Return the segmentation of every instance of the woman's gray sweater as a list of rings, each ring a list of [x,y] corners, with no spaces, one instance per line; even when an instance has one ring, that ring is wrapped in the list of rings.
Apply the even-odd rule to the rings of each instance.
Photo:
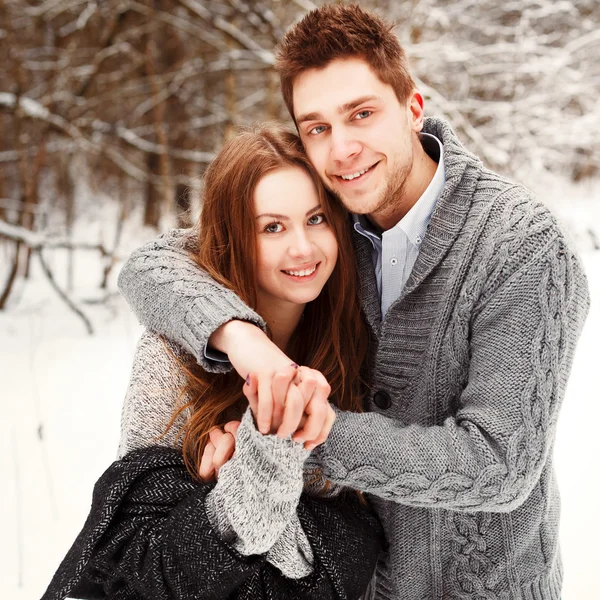
[[[222,538],[245,556],[262,554],[288,578],[299,579],[311,573],[313,560],[312,550],[299,521],[296,511],[303,488],[304,466],[310,454],[301,444],[272,435],[262,435],[255,427],[249,408],[245,413],[237,433],[235,455],[220,469],[217,484],[207,496],[206,507],[207,516]],[[131,378],[123,406],[118,459],[134,450],[156,445],[181,449],[183,440],[179,434],[189,414],[187,410],[181,413],[168,432],[167,427],[176,408],[185,404],[190,398],[184,394],[186,378],[179,359],[183,357],[179,348],[154,334],[143,333],[135,354]]]
[[[577,341],[588,310],[589,296],[583,269],[546,206],[534,200],[528,190],[493,173],[462,146],[447,122],[429,117],[423,130],[437,137],[444,146],[446,181],[405,289],[382,318],[368,240],[353,234],[362,286],[362,304],[374,341],[371,357],[372,388],[365,414],[340,413],[326,443],[319,449],[326,475],[333,481],[368,493],[384,526],[390,549],[375,574],[377,599],[430,600],[559,600],[563,574],[558,541],[560,502],[552,462],[556,425]],[[223,369],[223,364],[211,364],[203,355],[208,338],[220,325],[232,319],[245,319],[264,327],[263,321],[236,297],[199,270],[186,252],[194,246],[194,237],[174,231],[150,243],[133,254],[120,274],[120,288],[142,322],[150,329],[169,337],[189,350],[206,369]]]

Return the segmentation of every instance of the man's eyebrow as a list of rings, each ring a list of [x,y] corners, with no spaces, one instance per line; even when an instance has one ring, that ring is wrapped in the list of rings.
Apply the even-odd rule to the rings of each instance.
[[[272,213],[264,213],[259,215],[258,216],[257,214],[256,219],[258,219],[262,217],[267,217],[274,218],[282,220],[289,220],[289,216]],[[309,216],[310,215],[321,208],[320,204],[307,211],[307,212],[305,216]]]
[[[340,115],[353,110],[362,104],[368,102],[376,101],[380,99],[379,96],[373,95],[365,95],[342,105],[336,110]],[[299,116],[296,120],[297,124],[308,121],[316,121],[324,119],[321,114],[317,112],[311,112]]]
[[[338,108],[338,113],[341,114],[352,111],[360,105],[365,103],[374,101],[379,100],[379,97],[375,95],[367,95],[354,100],[347,103]]]

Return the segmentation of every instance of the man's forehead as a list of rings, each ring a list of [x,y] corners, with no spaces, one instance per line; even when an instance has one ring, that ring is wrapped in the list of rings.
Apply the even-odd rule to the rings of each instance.
[[[338,59],[319,69],[310,69],[298,75],[293,84],[293,103],[296,122],[323,118],[325,114],[338,113],[344,113],[357,107],[363,101],[374,101],[381,100],[386,94],[384,88],[388,87],[364,60],[359,58]]]

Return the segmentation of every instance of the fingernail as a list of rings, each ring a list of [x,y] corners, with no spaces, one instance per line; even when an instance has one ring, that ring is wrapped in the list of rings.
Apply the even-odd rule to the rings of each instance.
[[[245,380],[245,384],[248,385],[250,384],[250,374],[248,374]]]
[[[306,450],[308,451],[312,451],[316,446],[316,444],[307,444],[305,447]]]
[[[298,368],[298,365],[296,363],[292,363],[291,366],[296,369]]]

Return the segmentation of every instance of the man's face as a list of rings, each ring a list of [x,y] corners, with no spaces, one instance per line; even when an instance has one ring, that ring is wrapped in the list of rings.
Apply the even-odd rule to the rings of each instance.
[[[337,195],[350,212],[370,215],[373,220],[385,228],[395,224],[394,215],[410,190],[415,144],[419,144],[416,133],[422,128],[422,97],[416,91],[404,104],[399,102],[392,87],[382,82],[364,60],[356,58],[334,60],[322,69],[312,69],[304,72],[294,81],[293,94],[294,112],[299,131],[308,156],[327,187]]]

